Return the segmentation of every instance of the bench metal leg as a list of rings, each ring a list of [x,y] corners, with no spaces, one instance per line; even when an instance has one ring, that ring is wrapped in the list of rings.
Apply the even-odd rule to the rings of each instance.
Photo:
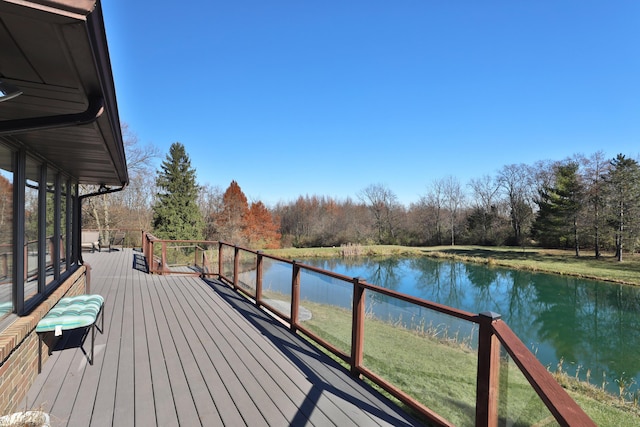
[[[91,327],[92,340],[91,345],[91,352],[90,365],[93,365],[94,356],[95,338],[95,330],[97,327],[97,319],[98,321],[97,317],[96,320]],[[104,332],[104,304],[103,304],[100,309],[98,316],[101,316],[101,328],[99,329],[102,335]]]
[[[42,360],[42,334],[38,333],[39,344],[38,347],[38,374],[42,373],[41,372]]]
[[[94,349],[95,335],[95,331],[96,325],[95,324],[91,326],[92,335],[91,350],[91,354],[90,365],[93,365],[94,355]]]

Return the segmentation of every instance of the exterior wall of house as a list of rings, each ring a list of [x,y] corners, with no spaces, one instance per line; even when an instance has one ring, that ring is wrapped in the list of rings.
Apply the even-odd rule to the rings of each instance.
[[[87,274],[88,266],[80,266],[75,272],[29,314],[19,317],[6,328],[0,331],[0,415],[26,409],[20,406],[23,402],[30,387],[38,376],[38,337],[34,330],[37,324],[62,297],[80,295],[85,293],[87,288]],[[43,343],[42,356],[43,365],[48,357],[47,347]]]

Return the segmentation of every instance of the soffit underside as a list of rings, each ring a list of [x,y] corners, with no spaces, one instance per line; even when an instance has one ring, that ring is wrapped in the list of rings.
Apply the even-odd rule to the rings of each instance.
[[[0,80],[12,83],[20,88],[23,94],[13,99],[0,103],[0,122],[82,113],[89,108],[91,97],[104,99],[105,111],[94,123],[47,130],[30,131],[26,133],[15,133],[4,137],[19,143],[85,184],[123,185],[128,179],[117,110],[112,111],[115,107],[115,90],[104,90],[109,83],[103,81],[106,74],[111,79],[109,59],[102,58],[109,68],[107,74],[96,62],[96,56],[107,51],[106,47],[96,47],[88,26],[85,17],[45,12],[0,1]]]

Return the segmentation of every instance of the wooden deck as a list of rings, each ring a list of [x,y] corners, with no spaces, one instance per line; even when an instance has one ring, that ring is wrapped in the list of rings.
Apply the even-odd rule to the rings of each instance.
[[[105,334],[96,334],[96,352],[94,366],[89,365],[81,348],[73,347],[73,336],[65,345],[67,349],[54,351],[29,393],[25,405],[30,408],[41,408],[50,412],[53,426],[242,426],[330,426],[421,425],[362,382],[354,379],[344,369],[224,285],[191,277],[149,275],[136,269],[142,255],[129,249],[107,253],[84,254],[85,261],[91,265],[91,292],[105,296]],[[90,336],[83,347],[90,350]]]

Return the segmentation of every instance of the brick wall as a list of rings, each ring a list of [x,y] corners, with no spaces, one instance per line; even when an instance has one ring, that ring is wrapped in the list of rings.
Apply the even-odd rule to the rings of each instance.
[[[18,318],[4,330],[0,331],[0,415],[11,413],[25,408],[18,408],[24,399],[30,387],[38,375],[38,337],[34,330],[37,324],[62,297],[80,295],[85,293],[86,285],[86,268],[82,265],[76,272],[63,283],[44,301],[28,315]],[[48,357],[47,345],[43,345],[42,359],[43,365]]]

